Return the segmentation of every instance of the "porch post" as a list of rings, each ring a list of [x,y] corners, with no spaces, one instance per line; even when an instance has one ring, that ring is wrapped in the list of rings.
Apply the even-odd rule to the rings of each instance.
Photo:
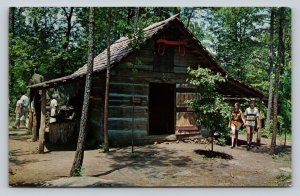
[[[33,90],[32,94],[33,92],[32,100],[29,100],[34,102],[33,108],[31,108],[31,101],[30,104],[30,114],[32,114],[32,123],[30,123],[32,132],[32,141],[35,142],[37,141],[37,123],[36,108],[37,100],[36,93],[37,95],[37,90]],[[32,109],[32,113],[31,111]]]
[[[33,109],[31,105],[32,100],[33,98],[32,91],[30,88],[29,97],[29,118],[28,129],[32,134],[33,122],[33,114],[32,109]]]
[[[46,116],[45,118],[46,114],[46,89],[42,89],[41,102],[41,118],[40,122],[39,137],[39,154],[44,153],[44,145],[45,141],[44,140],[45,130]]]

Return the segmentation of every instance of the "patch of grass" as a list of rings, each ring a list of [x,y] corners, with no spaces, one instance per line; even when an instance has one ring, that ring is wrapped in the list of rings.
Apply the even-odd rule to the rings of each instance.
[[[98,147],[99,154],[100,153],[104,153],[108,152],[108,147],[105,146],[105,144],[100,144]]]
[[[15,116],[9,116],[9,125],[13,125],[15,121]]]
[[[75,171],[75,176],[83,176],[85,169],[84,167],[80,167],[79,169]]]
[[[272,155],[272,159],[277,159],[284,156],[285,154],[281,152],[273,154]]]
[[[276,178],[277,182],[279,186],[289,186],[291,185],[292,175],[289,173],[290,174],[282,173],[276,176]]]
[[[286,154],[283,160],[286,161],[291,161],[291,158],[288,156]]]
[[[284,133],[282,133],[282,134],[277,136],[280,140],[284,141],[285,137]],[[286,140],[292,140],[292,134],[291,133],[287,133],[286,138]]]

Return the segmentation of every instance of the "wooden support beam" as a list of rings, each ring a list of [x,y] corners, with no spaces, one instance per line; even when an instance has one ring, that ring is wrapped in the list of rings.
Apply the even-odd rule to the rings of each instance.
[[[42,89],[41,102],[41,120],[39,132],[39,154],[44,153],[45,134],[46,114],[46,89]]]
[[[33,142],[36,142],[37,140],[37,124],[38,126],[37,122],[36,105],[38,102],[37,98],[38,90],[34,89],[33,92],[33,97],[32,99],[34,100],[29,100],[34,102],[34,106],[35,107],[31,108],[31,101],[30,104],[30,112],[32,115],[32,128],[31,126],[32,134],[32,138],[31,138]],[[32,113],[31,111],[32,109]]]
[[[31,133],[32,133],[33,123],[33,111],[32,113],[33,109],[31,103],[34,98],[33,95],[32,90],[30,90],[29,97],[29,121],[28,128]]]
[[[33,113],[32,111],[32,122],[33,120],[32,125],[33,123],[32,132],[32,141],[35,142],[37,141],[37,118],[35,110]]]

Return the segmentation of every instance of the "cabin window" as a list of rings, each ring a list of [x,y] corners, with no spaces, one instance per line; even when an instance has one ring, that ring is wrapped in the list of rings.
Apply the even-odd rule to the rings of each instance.
[[[173,72],[174,62],[174,58],[175,50],[173,46],[165,46],[165,49],[163,54],[159,54],[158,52],[155,53],[154,66],[154,71],[163,72]],[[156,44],[156,51],[158,51],[158,47]]]

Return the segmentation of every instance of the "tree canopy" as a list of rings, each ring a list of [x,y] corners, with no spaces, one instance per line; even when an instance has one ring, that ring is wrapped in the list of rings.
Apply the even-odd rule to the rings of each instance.
[[[25,89],[36,65],[41,73],[47,80],[70,74],[86,63],[88,52],[88,8],[72,7],[16,7],[10,9],[9,60],[9,79],[10,111],[12,111],[17,100],[18,92]],[[269,88],[269,76],[274,77],[269,65],[269,49],[271,8],[265,7],[209,8],[195,7],[181,8],[159,7],[141,7],[139,11],[139,30],[151,24],[165,19],[177,12],[181,13],[180,18],[189,29],[229,72],[233,76],[246,83],[267,93]],[[291,10],[286,8],[285,15],[285,63],[281,70],[279,92],[279,121],[283,129],[291,132]],[[112,43],[122,36],[131,36],[134,32],[135,7],[116,7],[111,9],[113,17],[110,33],[110,39]],[[99,53],[106,48],[107,26],[107,16],[108,8],[95,8],[95,55]],[[278,8],[274,8],[274,48],[277,48],[279,41],[278,35],[279,23]],[[278,54],[274,51],[274,59],[278,58]]]

